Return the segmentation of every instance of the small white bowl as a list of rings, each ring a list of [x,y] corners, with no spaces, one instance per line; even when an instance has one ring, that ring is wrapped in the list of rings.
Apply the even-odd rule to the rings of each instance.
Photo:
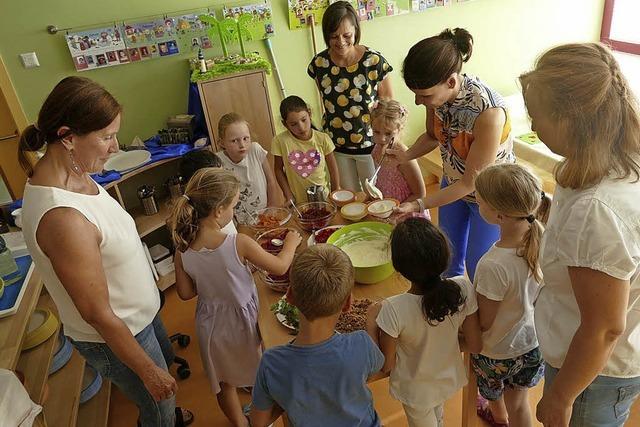
[[[22,228],[22,208],[17,208],[19,209],[15,209],[11,214],[13,217],[16,227],[21,228]]]
[[[330,195],[331,201],[340,207],[345,205],[355,200],[355,193],[349,190],[335,190]]]
[[[359,221],[367,215],[367,204],[360,202],[353,202],[345,205],[341,208],[340,212],[342,217],[348,220],[353,221]]]
[[[371,202],[367,207],[367,212],[371,215],[375,217],[384,219],[389,217],[392,213],[394,207],[398,206],[398,201],[394,199],[384,199],[377,201]]]

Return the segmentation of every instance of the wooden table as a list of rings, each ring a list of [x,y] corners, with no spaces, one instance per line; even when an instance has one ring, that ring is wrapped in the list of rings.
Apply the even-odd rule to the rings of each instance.
[[[258,274],[254,274],[259,298],[259,310],[258,321],[261,335],[266,349],[279,345],[288,344],[293,338],[291,330],[280,324],[270,309],[271,305],[277,302],[284,294],[272,290],[263,282]],[[395,271],[389,278],[374,284],[355,284],[352,293],[353,297],[357,299],[367,298],[376,301],[405,292],[409,289],[411,283]],[[465,387],[463,406],[463,427],[472,427],[475,423],[475,401],[476,391],[474,387]],[[287,226],[299,230],[303,239],[296,252],[302,251],[307,247],[307,243],[310,233],[301,230],[295,224],[293,218]],[[338,212],[331,224],[347,224],[351,223],[342,218]],[[380,373],[370,377],[370,381],[376,381],[388,376]],[[470,384],[475,387],[475,378],[469,374]],[[252,235],[250,231],[241,227],[239,231]],[[284,425],[288,425],[286,418]],[[469,358],[464,358],[467,363]]]

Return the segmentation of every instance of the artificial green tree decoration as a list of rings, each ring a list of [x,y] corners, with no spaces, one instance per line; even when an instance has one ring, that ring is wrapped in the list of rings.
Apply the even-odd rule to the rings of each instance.
[[[227,19],[218,20],[214,16],[206,15],[200,15],[199,18],[201,21],[210,25],[210,27],[208,31],[211,38],[215,38],[216,35],[219,38],[224,57],[228,57],[229,53],[227,47],[227,43],[231,41],[233,37],[233,32],[236,26],[235,21]]]
[[[242,57],[247,58],[246,50],[244,46],[244,42],[245,38],[248,41],[253,39],[249,26],[253,19],[251,15],[247,14],[243,14],[238,17],[236,24],[237,28],[238,41],[239,41],[241,52]]]

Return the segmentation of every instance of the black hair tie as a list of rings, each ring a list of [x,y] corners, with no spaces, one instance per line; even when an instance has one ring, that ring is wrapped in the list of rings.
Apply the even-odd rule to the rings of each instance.
[[[534,215],[531,214],[524,218],[530,223],[530,224],[534,222],[535,220],[535,219]]]
[[[541,199],[544,200],[546,196],[545,192],[543,190],[541,193]]]

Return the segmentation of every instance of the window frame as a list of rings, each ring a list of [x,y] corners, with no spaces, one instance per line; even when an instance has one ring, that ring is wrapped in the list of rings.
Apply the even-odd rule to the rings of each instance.
[[[613,14],[615,3],[616,0],[605,0],[602,23],[600,41],[611,46],[614,50],[636,55],[640,55],[640,43],[635,43],[613,39],[611,37],[611,30]]]

